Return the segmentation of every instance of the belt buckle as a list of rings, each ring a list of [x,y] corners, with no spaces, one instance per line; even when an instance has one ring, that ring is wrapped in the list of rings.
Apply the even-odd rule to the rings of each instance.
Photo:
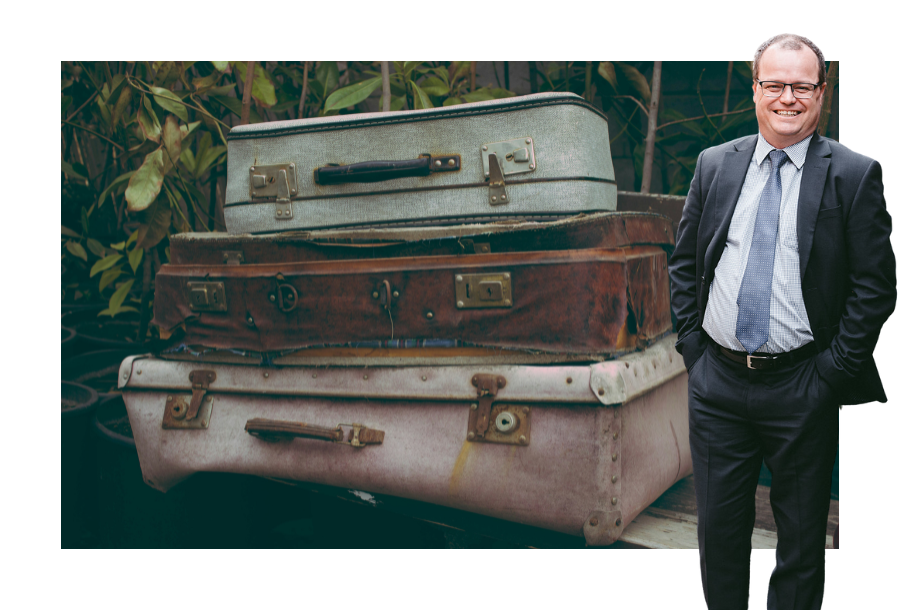
[[[749,354],[747,354],[747,367],[752,370],[758,370],[752,364],[752,360],[754,357]]]

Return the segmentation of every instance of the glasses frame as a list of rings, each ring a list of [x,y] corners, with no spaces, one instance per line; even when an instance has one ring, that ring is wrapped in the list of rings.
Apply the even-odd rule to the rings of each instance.
[[[762,88],[762,92],[764,96],[772,98],[777,98],[782,96],[785,87],[790,87],[792,96],[798,99],[810,99],[814,96],[815,92],[823,83],[806,83],[802,82],[792,83],[786,83],[778,81],[774,81],[770,80],[764,81],[757,79],[756,81]],[[798,96],[794,90],[794,85],[808,85],[813,87],[813,90],[809,97],[804,97]],[[782,85],[782,90],[776,95],[772,95],[766,92],[764,87],[762,87],[762,83],[776,83]]]

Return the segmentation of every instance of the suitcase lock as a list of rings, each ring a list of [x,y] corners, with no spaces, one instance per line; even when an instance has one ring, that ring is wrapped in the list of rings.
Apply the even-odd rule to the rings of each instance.
[[[194,370],[189,375],[192,389],[192,393],[189,399],[185,396],[171,394],[167,396],[162,426],[163,429],[208,429],[213,403],[213,398],[207,394],[210,384],[216,380],[216,372],[211,370]]]
[[[488,374],[475,374],[472,379],[478,395],[478,403],[472,403],[469,415],[467,438],[468,442],[480,442],[517,445],[528,445],[530,441],[530,420],[531,408],[523,405],[493,404],[499,392],[507,383],[503,376]]]
[[[250,167],[250,203],[266,202],[274,200],[275,206],[274,220],[292,220],[292,210],[291,197],[297,194],[296,166],[293,162],[288,164],[268,165],[258,165]]]
[[[512,140],[483,144],[482,149],[482,159],[485,178],[489,181],[488,200],[491,205],[500,205],[510,203],[509,194],[506,189],[506,177],[515,174],[535,172],[536,166],[533,138],[527,137]]]

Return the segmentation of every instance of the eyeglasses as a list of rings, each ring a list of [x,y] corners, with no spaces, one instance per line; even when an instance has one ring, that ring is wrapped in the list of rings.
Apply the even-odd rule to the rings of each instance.
[[[792,93],[795,98],[802,99],[811,98],[815,90],[820,84],[804,83],[783,83],[775,81],[761,81],[757,80],[765,96],[777,98],[781,96],[785,86],[791,87]]]

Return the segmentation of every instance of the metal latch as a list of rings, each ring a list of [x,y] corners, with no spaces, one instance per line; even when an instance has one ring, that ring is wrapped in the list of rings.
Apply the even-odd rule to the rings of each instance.
[[[292,214],[291,197],[297,194],[297,186],[296,167],[294,163],[262,166],[254,166],[250,168],[250,203],[268,202],[274,199],[275,205],[275,220],[291,220]]]
[[[459,274],[455,276],[456,298],[456,305],[458,309],[484,308],[503,308],[512,307],[511,277],[509,272],[502,272],[498,273],[470,274]]]
[[[463,254],[483,254],[491,252],[490,243],[476,243],[471,239],[460,239],[459,242],[463,250]]]
[[[208,281],[189,281],[187,284],[188,300],[191,311],[227,311],[227,306],[224,287],[224,282]]]
[[[477,392],[477,404],[470,415],[467,439],[471,441],[479,438],[483,439],[488,428],[492,404],[500,389],[504,388],[506,384],[505,378],[499,375],[483,374],[475,374],[471,381]]]
[[[482,155],[484,175],[489,181],[489,204],[494,205],[509,203],[509,195],[506,189],[506,177],[516,174],[534,172],[536,167],[533,138],[527,137],[512,140],[483,144],[482,149]]]
[[[230,265],[241,265],[244,261],[244,255],[242,251],[223,251],[223,260],[225,264]]]
[[[164,429],[208,429],[213,403],[213,397],[207,394],[210,385],[216,378],[216,373],[211,370],[195,370],[188,375],[192,385],[192,393],[189,399],[183,395],[171,394],[167,396],[162,427]]]

